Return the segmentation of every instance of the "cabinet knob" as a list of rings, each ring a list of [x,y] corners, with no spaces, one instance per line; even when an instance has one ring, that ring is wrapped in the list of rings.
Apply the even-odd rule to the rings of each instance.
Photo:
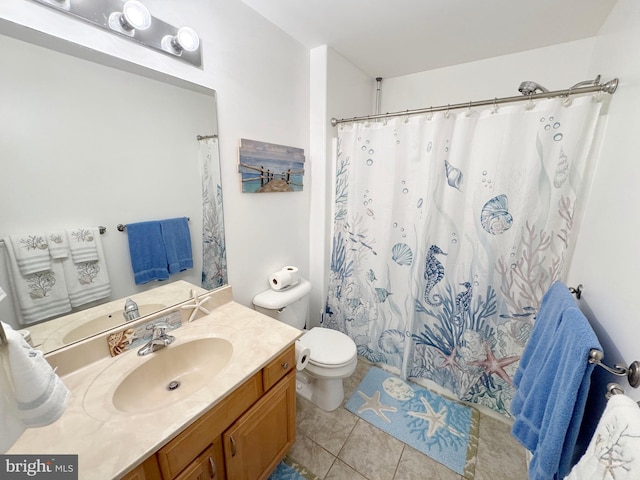
[[[213,480],[213,479],[217,478],[217,472],[215,463],[212,457],[210,455],[209,459],[209,463],[211,468],[211,474],[210,478]]]
[[[288,362],[283,362],[281,365],[284,370],[288,369],[289,367],[289,366]]]

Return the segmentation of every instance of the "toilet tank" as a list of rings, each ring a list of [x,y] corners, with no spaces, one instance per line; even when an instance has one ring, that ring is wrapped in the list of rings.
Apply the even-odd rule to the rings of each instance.
[[[309,310],[309,294],[311,290],[311,284],[307,280],[300,278],[299,282],[293,286],[279,291],[269,289],[256,295],[253,299],[254,308],[260,312],[294,327],[302,330],[305,326],[308,318]]]

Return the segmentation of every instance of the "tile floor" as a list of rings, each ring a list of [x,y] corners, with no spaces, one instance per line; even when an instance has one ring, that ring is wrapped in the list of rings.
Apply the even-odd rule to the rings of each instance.
[[[342,407],[332,412],[326,412],[298,396],[297,401],[297,440],[289,453],[290,459],[304,466],[321,480],[464,480],[461,476],[361,419]],[[525,450],[510,434],[510,426],[506,423],[481,413],[478,451],[475,480],[518,480],[527,478]],[[363,378],[371,365],[364,360],[360,360],[353,376],[345,380],[345,403]]]

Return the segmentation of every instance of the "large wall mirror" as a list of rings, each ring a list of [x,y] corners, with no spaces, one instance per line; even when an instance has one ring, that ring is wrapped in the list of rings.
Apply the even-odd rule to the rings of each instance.
[[[111,294],[102,301],[109,302],[143,293],[165,283],[181,280],[200,286],[202,278],[203,195],[201,167],[203,152],[203,137],[213,138],[206,147],[212,167],[219,172],[215,92],[181,80],[167,77],[120,60],[90,52],[86,48],[72,46],[67,50],[85,53],[79,56],[47,47],[62,44],[59,39],[41,39],[33,43],[14,33],[20,27],[0,25],[0,49],[3,53],[0,80],[0,156],[2,164],[0,179],[0,237],[65,230],[80,227],[105,226],[107,231],[100,237],[109,274]],[[169,277],[167,281],[135,285],[130,260],[127,233],[118,231],[116,225],[188,216],[192,243],[194,267]],[[16,328],[36,329],[38,325],[21,323],[14,294],[0,303],[0,319]],[[0,285],[8,294],[12,289],[12,277],[7,267],[6,245],[0,244]],[[187,300],[191,292],[187,288],[184,293],[167,299],[162,305]],[[210,201],[218,203],[221,211],[221,192],[217,190]],[[95,307],[95,302],[79,308]]]

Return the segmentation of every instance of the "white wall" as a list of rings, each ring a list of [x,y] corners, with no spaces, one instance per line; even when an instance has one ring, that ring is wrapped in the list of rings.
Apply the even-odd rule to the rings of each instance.
[[[145,4],[154,16],[174,25],[189,24],[199,32],[203,47],[203,69],[196,68],[33,2],[23,1],[0,2],[0,18],[34,30],[47,33],[176,77],[217,90],[218,111],[229,279],[236,301],[249,305],[254,294],[268,287],[267,274],[287,264],[298,264],[303,275],[308,275],[309,251],[309,184],[302,193],[242,194],[237,166],[237,148],[241,138],[245,138],[300,147],[309,151],[309,51],[238,0],[192,0],[188,2],[172,2],[165,0],[146,0]]]
[[[637,48],[640,44],[640,4],[633,0],[619,0],[599,34],[590,68],[591,73],[601,73],[604,78],[620,77],[620,85],[610,102],[600,155],[568,279],[572,284],[583,283],[584,293],[581,305],[596,328],[601,328],[600,339],[605,351],[605,362],[609,364],[622,363],[627,365],[640,358],[640,345],[637,340],[640,321],[637,305],[637,273],[640,268],[640,251],[638,247],[640,231],[640,217],[635,209],[640,205],[640,163],[638,159],[640,148],[640,59]],[[626,387],[626,392],[636,400],[640,400],[640,391],[629,388],[624,378],[617,382]]]

